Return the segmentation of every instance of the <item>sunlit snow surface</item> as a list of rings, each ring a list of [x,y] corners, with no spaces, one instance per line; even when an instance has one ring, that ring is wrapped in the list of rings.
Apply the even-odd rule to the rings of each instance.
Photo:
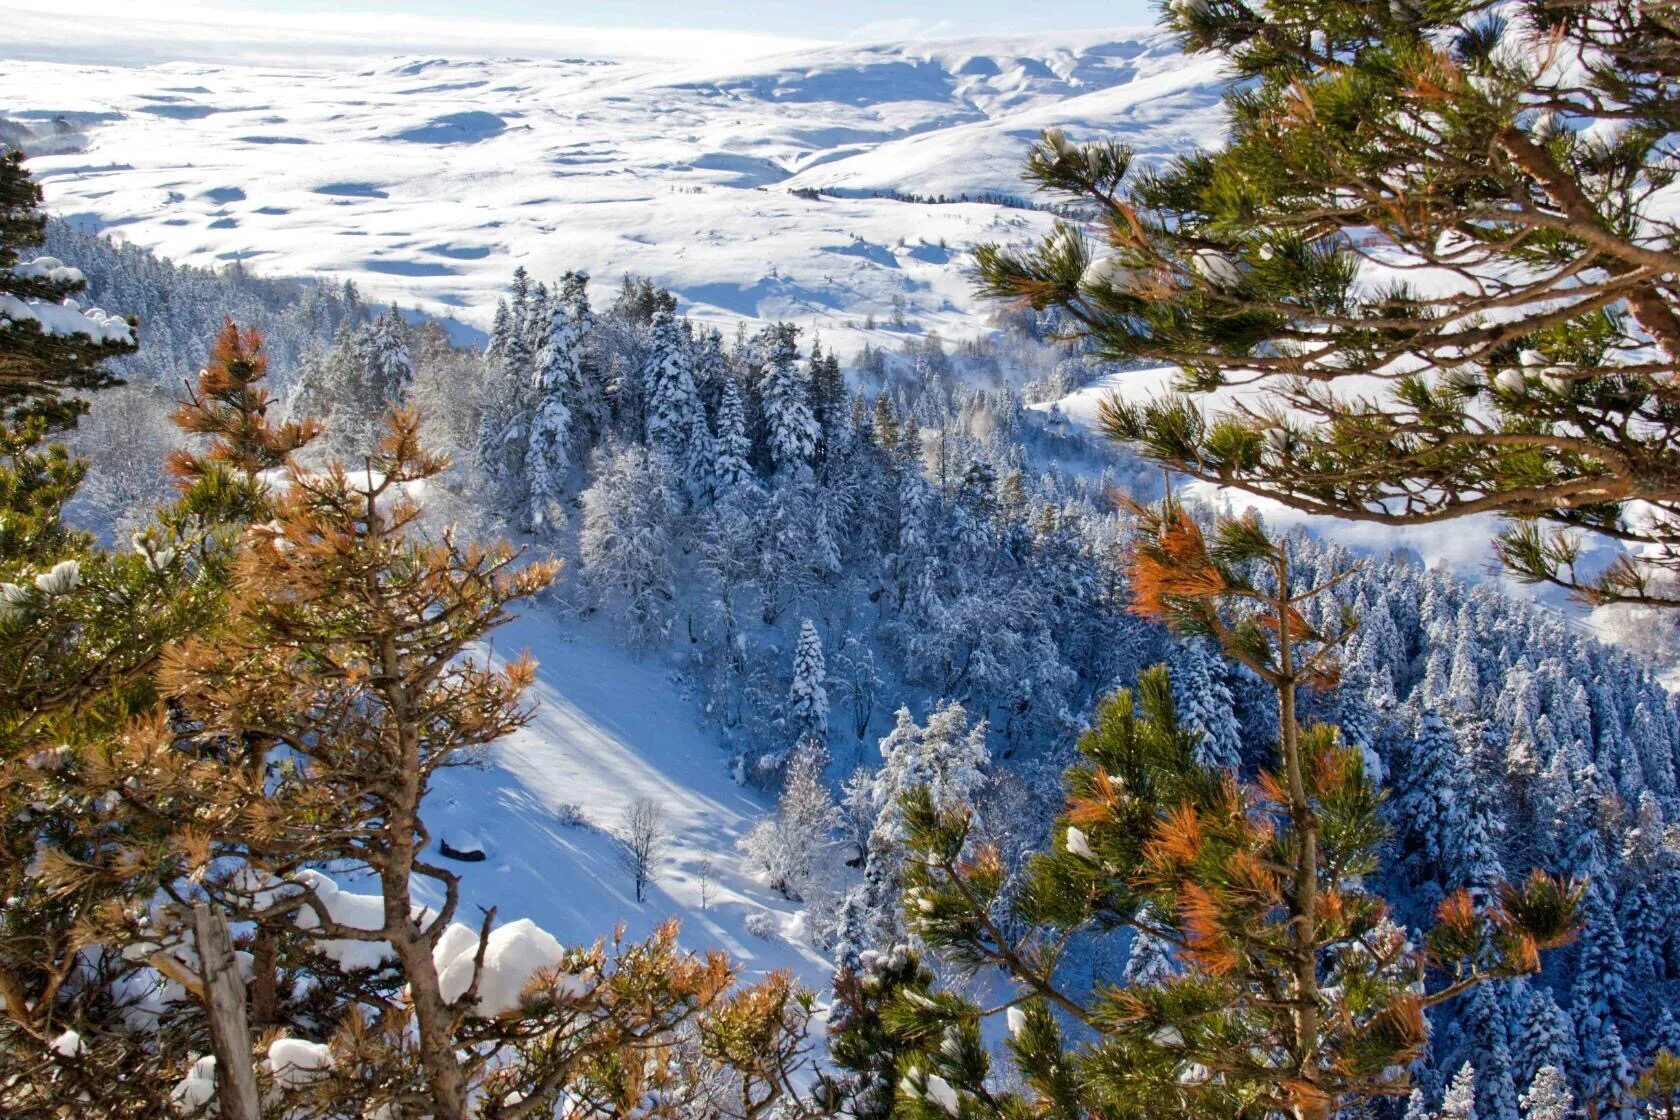
[[[0,114],[38,123],[58,115],[90,131],[86,149],[32,160],[50,207],[81,225],[140,243],[182,263],[216,266],[237,259],[266,274],[353,277],[369,294],[484,324],[515,263],[541,279],[578,267],[611,284],[628,271],[674,288],[690,314],[719,321],[793,318],[852,348],[865,336],[835,337],[872,315],[885,326],[900,295],[912,329],[971,333],[981,314],[963,252],[980,240],[1027,240],[1050,227],[1048,214],[988,204],[930,205],[862,197],[806,199],[795,188],[948,195],[1027,192],[1019,174],[1027,147],[1045,126],[1122,136],[1155,160],[1220,135],[1219,74],[1213,61],[1183,58],[1167,35],[1067,34],[1053,37],[817,48],[755,61],[673,62],[630,57],[559,60],[398,60],[317,68],[190,64],[102,67],[26,61],[0,65]]]
[[[446,770],[437,777],[427,819],[434,837],[470,832],[485,844],[484,862],[441,861],[462,878],[462,906],[456,920],[477,928],[484,907],[498,907],[498,925],[527,917],[565,943],[591,942],[624,921],[630,938],[644,937],[668,917],[681,918],[686,946],[726,949],[750,975],[788,968],[812,984],[822,984],[828,965],[804,940],[800,908],[750,878],[734,845],[769,807],[768,798],[730,781],[727,756],[716,733],[700,728],[700,712],[653,660],[635,661],[598,625],[563,625],[539,609],[496,632],[495,654],[509,658],[528,648],[540,663],[532,724],[492,747],[483,768]],[[636,903],[631,878],[619,862],[615,834],[631,802],[648,798],[660,807],[669,838],[645,903]],[[750,914],[770,912],[778,935],[769,940],[749,934],[744,925]],[[574,806],[583,813],[583,824],[569,821]]]

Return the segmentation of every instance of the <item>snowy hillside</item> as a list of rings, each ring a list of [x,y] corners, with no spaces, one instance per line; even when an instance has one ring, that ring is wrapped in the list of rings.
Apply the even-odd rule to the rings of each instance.
[[[990,203],[940,204],[869,197],[875,191],[922,196],[1020,195],[1019,167],[1029,140],[1049,124],[1122,133],[1148,157],[1159,157],[1219,134],[1215,64],[1183,59],[1167,36],[1151,31],[1130,39],[1096,34],[914,45],[829,47],[748,62],[689,63],[621,57],[543,61],[434,59],[335,69],[187,64],[88,67],[44,62],[9,62],[0,73],[0,115],[36,127],[61,117],[85,136],[31,161],[53,211],[194,265],[244,261],[265,274],[350,276],[372,294],[484,324],[513,263],[541,278],[579,267],[601,277],[643,274],[677,292],[687,313],[717,321],[793,319],[833,332],[891,322],[899,299],[910,330],[971,331],[977,307],[960,254],[975,241],[1024,239],[1047,228],[1049,214]]]
[[[450,864],[462,877],[464,912],[497,906],[500,923],[527,917],[568,943],[592,941],[623,921],[631,938],[645,937],[670,916],[682,919],[686,945],[726,950],[751,975],[787,968],[814,985],[824,981],[829,964],[800,941],[797,907],[746,876],[735,844],[766,810],[769,800],[731,782],[715,737],[697,727],[697,713],[654,663],[635,661],[593,628],[560,627],[539,610],[497,634],[497,651],[511,656],[528,647],[540,663],[534,723],[493,748],[486,768],[448,770],[436,785],[436,836],[457,849],[475,845],[486,854],[483,862]],[[670,842],[645,902],[637,903],[614,837],[631,802],[646,798],[661,807]],[[768,938],[748,933],[744,923],[753,914],[769,914],[776,934]]]

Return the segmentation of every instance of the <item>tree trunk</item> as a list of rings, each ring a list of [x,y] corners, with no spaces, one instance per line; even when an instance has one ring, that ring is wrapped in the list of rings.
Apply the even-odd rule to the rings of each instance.
[[[279,1022],[278,966],[278,945],[274,934],[259,928],[252,942],[252,978],[250,988],[250,1014],[253,1025],[258,1029],[275,1025]]]
[[[1317,853],[1318,822],[1306,792],[1296,708],[1296,672],[1291,624],[1289,559],[1284,555],[1277,564],[1279,657],[1280,737],[1289,795],[1291,821],[1300,838],[1292,892],[1291,939],[1294,959],[1295,999],[1300,1002],[1296,1014],[1295,1060],[1299,1077],[1316,1091],[1318,1079],[1317,1056],[1319,1021],[1316,945]],[[1299,1093],[1295,1109],[1298,1120],[1327,1120],[1334,1108],[1329,1096],[1315,1094],[1311,1098]]]
[[[221,1120],[262,1120],[252,1061],[250,1032],[247,1020],[245,987],[239,973],[226,920],[219,911],[213,911],[206,902],[194,905],[195,934],[216,1068],[217,1098]]]

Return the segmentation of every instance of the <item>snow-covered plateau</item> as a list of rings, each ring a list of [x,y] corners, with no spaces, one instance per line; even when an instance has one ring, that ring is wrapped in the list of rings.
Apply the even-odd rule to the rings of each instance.
[[[732,53],[707,62],[624,56],[563,59],[445,58],[318,63],[315,67],[187,63],[94,66],[23,60],[0,67],[0,118],[72,131],[30,162],[54,212],[189,265],[239,261],[264,274],[353,278],[369,295],[484,325],[514,263],[540,278],[579,268],[598,276],[644,275],[676,292],[687,315],[716,322],[790,320],[818,327],[845,349],[891,341],[891,329],[970,334],[982,312],[962,256],[977,241],[1030,239],[1050,226],[1052,214],[1008,204],[1026,195],[1019,172],[1026,146],[1046,126],[1121,136],[1151,160],[1218,137],[1220,76],[1215,62],[1185,58],[1166,34],[1154,31],[811,48],[742,62]]]

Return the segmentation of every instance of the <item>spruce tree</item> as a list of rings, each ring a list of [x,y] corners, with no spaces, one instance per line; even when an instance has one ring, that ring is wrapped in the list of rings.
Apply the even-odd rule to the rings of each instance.
[[[1526,519],[1503,536],[1499,555],[1520,579],[1558,583],[1599,602],[1624,598],[1680,606],[1668,576],[1680,567],[1680,506],[1666,466],[1676,452],[1675,374],[1680,371],[1680,230],[1662,199],[1673,180],[1680,107],[1670,90],[1680,68],[1680,18],[1669,3],[1462,0],[1441,4],[1181,2],[1168,5],[1163,18],[1189,50],[1217,55],[1230,70],[1223,142],[1143,171],[1118,139],[1077,143],[1050,129],[1028,157],[1028,177],[1095,215],[1088,227],[1066,223],[1034,250],[982,247],[979,274],[991,293],[1056,310],[1103,356],[1177,366],[1189,394],[1247,384],[1241,408],[1175,396],[1108,407],[1104,426],[1175,470],[1314,512],[1392,524],[1420,524],[1485,511]],[[1630,553],[1605,571],[1576,570],[1584,531],[1628,544]]]

